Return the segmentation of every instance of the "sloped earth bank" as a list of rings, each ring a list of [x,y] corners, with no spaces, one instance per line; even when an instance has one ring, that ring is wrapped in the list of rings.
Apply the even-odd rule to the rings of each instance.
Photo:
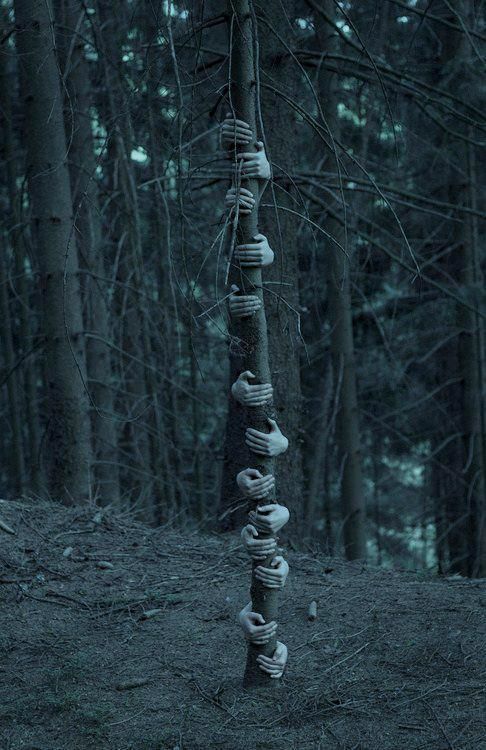
[[[486,748],[486,582],[426,579],[405,573],[385,572],[334,560],[289,552],[291,572],[283,597],[279,636],[289,647],[290,659],[286,676],[276,691],[257,694],[241,690],[246,648],[234,619],[248,599],[249,563],[235,537],[222,538],[149,529],[131,520],[86,509],[66,509],[48,504],[0,502],[0,517],[16,534],[1,530],[1,602],[0,750],[75,750],[87,748],[117,750],[287,750],[342,749],[383,750],[481,750]],[[313,598],[319,600],[318,620],[307,622],[307,607]],[[162,611],[145,619],[143,614],[156,609]]]

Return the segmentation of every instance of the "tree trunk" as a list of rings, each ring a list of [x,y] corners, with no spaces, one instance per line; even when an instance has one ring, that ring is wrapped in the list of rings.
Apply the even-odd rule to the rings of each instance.
[[[233,0],[229,6],[232,11],[230,47],[231,53],[231,73],[229,97],[229,109],[234,112],[234,116],[247,122],[256,134],[256,101],[254,51],[255,34],[248,0]],[[264,305],[254,316],[241,319],[237,325],[231,325],[231,335],[238,335],[241,366],[238,371],[249,370],[256,376],[254,383],[271,383],[268,349],[267,325]],[[273,688],[278,680],[273,680],[259,668],[256,659],[259,654],[272,656],[276,647],[276,640],[274,636],[266,645],[249,644],[243,685],[250,687],[262,685]],[[266,622],[277,620],[278,608],[278,590],[264,587],[253,575],[257,562],[252,567],[251,599],[253,611],[261,614]],[[263,302],[262,275],[261,268],[245,268],[243,272],[233,264],[230,282],[237,284],[243,294],[257,295]],[[248,243],[258,231],[258,201],[251,214],[239,216],[236,236],[236,244]],[[246,424],[263,432],[268,432],[267,418],[273,415],[272,405],[246,409]],[[274,458],[256,457],[250,452],[248,466],[256,468],[264,475],[274,472]],[[245,185],[255,196],[259,195],[259,185],[255,179],[245,180]],[[269,556],[262,564],[268,567],[273,556]],[[249,504],[254,510],[260,502],[254,501]],[[264,538],[271,535],[260,533],[260,537]]]
[[[23,379],[25,413],[28,435],[28,470],[26,467],[26,481],[30,478],[28,489],[36,494],[40,493],[43,482],[41,464],[39,455],[40,439],[39,417],[37,403],[37,366],[34,353],[29,355],[29,350],[33,350],[34,344],[33,327],[30,313],[29,286],[25,261],[26,255],[21,226],[21,215],[19,191],[17,187],[17,161],[12,116],[11,90],[9,76],[14,73],[8,69],[7,55],[0,55],[0,105],[2,116],[2,125],[4,156],[6,168],[9,209],[9,220],[12,228],[10,233],[13,251],[16,280],[15,286],[21,301],[19,312],[19,344],[20,350],[16,353],[27,357],[22,369]]]
[[[275,253],[275,261],[267,270],[264,284],[269,336],[269,352],[277,420],[283,432],[294,437],[283,461],[276,466],[276,480],[291,498],[302,498],[303,487],[301,416],[303,407],[301,390],[300,357],[302,342],[300,331],[299,264],[298,217],[289,211],[299,211],[299,197],[292,176],[297,171],[298,153],[294,145],[298,143],[297,117],[278,91],[294,100],[297,96],[299,83],[297,66],[280,39],[291,48],[296,41],[291,27],[297,15],[295,0],[286,0],[284,13],[281,0],[266,0],[264,7],[264,21],[259,21],[260,37],[260,84],[262,88],[262,113],[264,125],[264,136],[269,159],[273,165],[275,187],[269,186],[264,195],[265,208],[261,212],[261,230],[267,237]],[[288,528],[301,534],[303,526],[303,502],[294,505],[292,518]],[[275,92],[266,86],[269,80]]]
[[[12,433],[11,446],[11,456],[14,469],[13,474],[13,487],[15,495],[19,496],[23,493],[25,486],[25,468],[23,442],[22,427],[21,423],[22,417],[22,405],[19,397],[16,374],[13,370],[15,358],[12,336],[12,320],[10,312],[9,297],[8,291],[9,289],[7,267],[7,250],[3,235],[0,239],[0,313],[2,320],[1,332],[4,344],[5,369],[7,374],[7,389]]]
[[[67,61],[69,68],[64,72],[69,96],[68,112],[72,113],[69,156],[71,177],[79,251],[87,272],[85,287],[87,328],[90,334],[87,341],[87,365],[92,404],[92,432],[93,436],[95,493],[102,504],[119,503],[119,480],[116,424],[114,420],[113,381],[111,366],[109,310],[108,294],[102,290],[107,276],[104,259],[106,254],[103,239],[95,157],[90,110],[93,104],[90,81],[90,71],[84,52],[85,42],[83,38],[85,11],[80,0],[64,0],[64,12],[63,27],[67,29],[69,34],[65,47],[71,52]]]
[[[333,242],[327,242],[330,264],[328,280],[328,301],[331,332],[331,352],[334,376],[333,380],[339,402],[336,418],[336,438],[338,447],[344,551],[348,560],[366,557],[365,510],[361,464],[361,450],[354,347],[349,254],[351,249],[346,247],[347,255]],[[339,124],[335,91],[335,83],[332,77],[322,69],[319,74],[319,95],[325,120],[333,137],[339,138]],[[336,35],[319,16],[316,20],[318,33],[321,38],[321,51],[333,52],[338,42]],[[329,216],[326,223],[326,230],[342,245],[346,237],[341,224]],[[333,17],[335,8],[332,0],[327,0],[324,4],[328,16]],[[330,152],[327,161],[332,162],[335,157]]]
[[[27,136],[29,189],[32,206],[33,237],[38,249],[41,287],[43,291],[48,397],[49,410],[45,451],[49,461],[48,483],[50,495],[68,502],[78,502],[90,495],[90,432],[86,386],[86,366],[77,252],[73,223],[72,200],[66,158],[66,144],[59,73],[54,46],[54,31],[52,27],[52,10],[49,0],[15,0],[18,51],[24,89],[25,124]]]
[[[118,284],[115,298],[123,343],[123,352],[128,356],[122,358],[123,388],[128,395],[119,406],[130,413],[122,431],[121,450],[129,459],[128,469],[133,471],[122,476],[122,482],[129,483],[126,493],[130,506],[150,523],[155,519],[153,491],[156,478],[152,471],[150,445],[147,427],[154,407],[154,399],[150,396],[155,384],[150,368],[152,352],[147,332],[146,315],[138,294],[143,288],[143,259],[139,207],[131,152],[135,145],[130,117],[129,98],[126,94],[122,59],[122,50],[126,21],[126,3],[119,4],[119,14],[113,14],[112,4],[104,0],[97,0],[97,7],[103,30],[96,28],[96,43],[102,63],[108,102],[103,102],[104,122],[108,135],[110,167],[109,171],[110,189],[117,194],[110,206],[112,228],[118,243]]]
[[[485,474],[486,462],[485,458],[486,440],[485,389],[485,354],[486,340],[484,326],[484,319],[479,313],[462,309],[464,332],[461,336],[463,370],[464,374],[464,431],[465,453],[467,460],[465,473],[468,489],[468,507],[470,507],[470,575],[481,578],[486,576],[486,479]],[[470,215],[467,220],[464,248],[463,288],[469,299],[473,299],[477,308],[481,307],[481,293],[484,288],[479,253],[478,218],[474,215]],[[471,208],[477,209],[477,193],[475,148],[470,142],[467,146],[467,160],[469,180],[467,202]]]

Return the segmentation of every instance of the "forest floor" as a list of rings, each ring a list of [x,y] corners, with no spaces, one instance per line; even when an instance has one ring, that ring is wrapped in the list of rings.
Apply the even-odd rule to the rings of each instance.
[[[0,502],[0,518],[15,534],[0,530],[0,654],[0,750],[217,750],[354,750],[486,750],[486,581],[444,580],[289,552],[290,576],[282,597],[279,636],[289,647],[288,671],[276,690],[257,694],[241,689],[246,647],[234,619],[247,600],[250,564],[235,536],[225,537],[149,529],[130,518],[78,508],[65,509],[48,503]],[[318,600],[318,619],[308,622],[307,608],[312,599]],[[162,611],[148,618],[143,613],[155,609]]]

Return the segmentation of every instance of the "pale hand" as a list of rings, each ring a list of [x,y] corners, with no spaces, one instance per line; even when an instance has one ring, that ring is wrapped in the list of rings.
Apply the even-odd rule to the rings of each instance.
[[[253,316],[262,306],[261,300],[255,295],[238,295],[239,288],[235,285],[231,285],[231,293],[229,297],[229,307],[230,313],[233,318],[241,318]]]
[[[275,538],[258,539],[258,532],[256,528],[250,524],[248,524],[241,530],[241,540],[245,549],[251,558],[256,561],[264,560],[275,552],[277,547]],[[278,559],[277,556],[274,560]]]
[[[254,178],[264,180],[269,180],[271,177],[271,170],[270,165],[266,156],[263,142],[259,141],[255,143],[257,151],[238,153],[236,158],[243,161],[241,173],[242,178]]]
[[[236,479],[238,486],[243,494],[247,497],[255,499],[260,499],[266,497],[275,485],[275,478],[271,474],[264,476],[256,469],[248,468],[239,472]]]
[[[285,669],[288,657],[288,651],[286,646],[281,642],[277,641],[276,648],[272,657],[267,657],[263,655],[258,655],[257,658],[258,665],[261,670],[269,674],[271,678],[278,679],[282,677]]]
[[[248,515],[251,522],[258,530],[266,533],[275,534],[288,522],[290,515],[289,511],[286,507],[276,503],[272,503],[264,506],[258,506],[256,511],[250,511]]]
[[[277,556],[272,559],[271,568],[264,567],[260,565],[256,567],[254,572],[255,578],[259,580],[265,587],[275,589],[283,589],[289,572],[289,566],[285,559],[281,556]]]
[[[229,211],[234,211],[237,203],[237,194],[238,198],[239,214],[250,214],[255,204],[255,200],[252,193],[247,189],[241,186],[238,190],[234,187],[228,189],[225,199],[225,206],[231,210]]]
[[[288,447],[288,439],[282,434],[275,420],[268,418],[270,429],[270,433],[264,433],[252,428],[247,429],[245,435],[245,442],[252,452],[262,455],[271,456],[276,456],[286,451]]]
[[[242,145],[249,145],[253,139],[252,131],[249,125],[244,121],[233,118],[232,113],[226,113],[225,118],[221,125],[220,133],[222,146],[228,149]]]
[[[249,371],[245,371],[238,376],[231,388],[231,392],[236,401],[245,406],[254,407],[262,406],[272,400],[273,394],[273,389],[271,384],[249,384],[249,379],[255,378],[255,375]]]
[[[234,255],[242,267],[265,267],[271,265],[274,259],[274,254],[269,245],[267,238],[262,234],[258,234],[253,237],[254,242],[247,244],[237,246]]]
[[[252,643],[262,645],[266,643],[273,637],[277,630],[277,624],[274,620],[267,624],[261,614],[251,611],[251,603],[249,603],[239,612],[239,622],[246,639]]]

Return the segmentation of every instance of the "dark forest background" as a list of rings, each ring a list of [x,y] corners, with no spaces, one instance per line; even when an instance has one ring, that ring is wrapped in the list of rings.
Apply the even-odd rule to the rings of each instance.
[[[478,0],[361,0],[357,2],[271,0],[253,3],[258,36],[260,134],[273,168],[273,181],[264,194],[261,226],[277,256],[265,283],[272,373],[279,424],[291,445],[276,474],[281,493],[293,510],[292,544],[340,555],[348,506],[366,509],[365,538],[370,562],[486,577],[485,412],[484,174],[485,108],[485,6]],[[133,512],[149,523],[213,529],[237,528],[241,510],[234,483],[236,472],[251,464],[239,446],[240,414],[229,402],[229,362],[234,342],[228,334],[225,194],[230,173],[219,142],[219,125],[227,111],[228,51],[231,42],[230,5],[212,0],[183,3],[153,0],[2,0],[0,46],[1,171],[0,176],[0,291],[2,347],[0,365],[0,491],[3,497],[47,497],[67,503],[94,502]],[[329,280],[343,252],[350,269],[337,295]]]

